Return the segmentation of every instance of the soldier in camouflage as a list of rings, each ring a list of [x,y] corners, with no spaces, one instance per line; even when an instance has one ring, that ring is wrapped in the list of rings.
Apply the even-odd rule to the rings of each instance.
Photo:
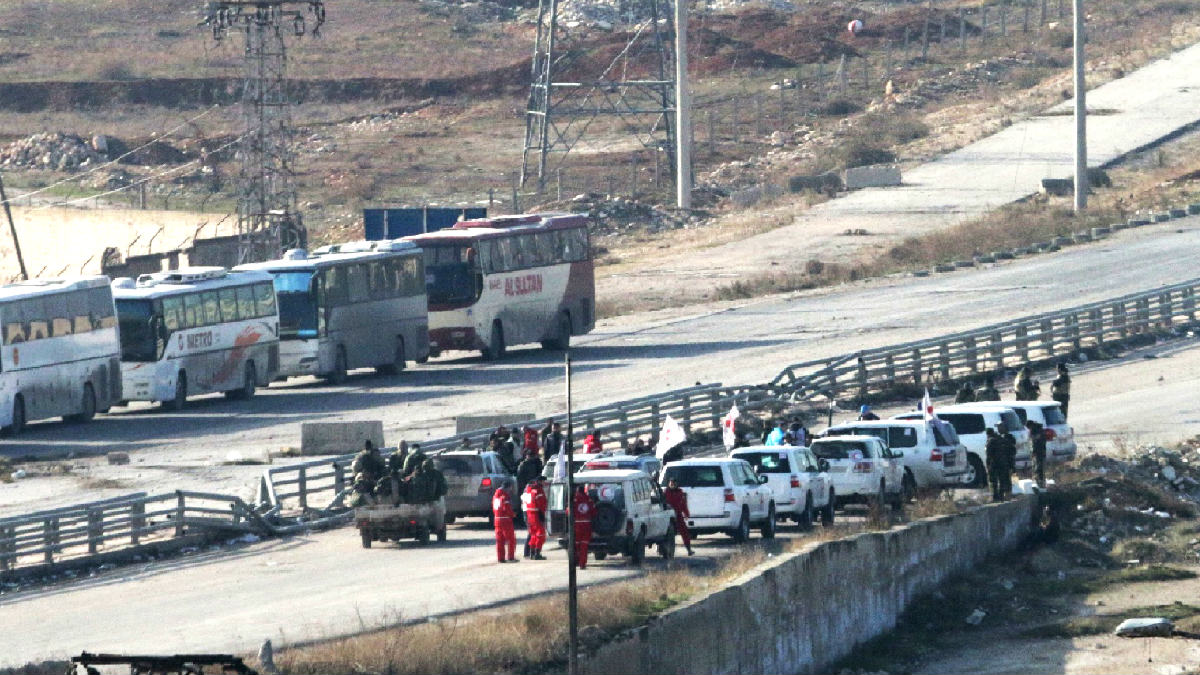
[[[985,384],[975,394],[975,401],[999,401],[1000,397],[999,393],[995,386],[993,377],[989,375],[985,379]]]
[[[988,428],[986,432],[986,441],[985,445],[987,477],[992,493],[993,501],[1001,501],[1000,476],[1005,468],[1005,451],[1003,442],[994,429]]]
[[[956,404],[974,402],[976,399],[976,395],[974,390],[971,385],[970,381],[965,381],[956,394],[955,401]]]
[[[1016,400],[1021,401],[1036,401],[1040,392],[1040,387],[1036,380],[1032,380],[1032,370],[1027,364],[1019,370],[1014,385],[1014,391]]]
[[[1059,363],[1057,367],[1057,377],[1051,382],[1051,398],[1060,404],[1064,419],[1067,417],[1069,401],[1070,401],[1070,377],[1065,363]]]

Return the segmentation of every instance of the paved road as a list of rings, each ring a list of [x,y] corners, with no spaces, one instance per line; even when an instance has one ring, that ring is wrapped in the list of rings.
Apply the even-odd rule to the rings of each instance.
[[[440,612],[462,610],[565,587],[565,554],[552,545],[547,548],[549,562],[494,565],[491,535],[481,521],[465,521],[452,527],[447,544],[419,548],[413,543],[361,549],[355,531],[347,529],[205,552],[172,560],[110,570],[90,579],[0,595],[0,668],[36,659],[59,658],[84,650],[173,652],[226,650],[251,651],[268,636],[280,645],[318,637],[350,633]],[[1143,350],[1118,361],[1086,364],[1076,369],[1071,417],[1082,452],[1110,447],[1113,437],[1130,442],[1171,442],[1200,432],[1200,406],[1195,397],[1195,383],[1200,376],[1200,349],[1192,337]],[[690,564],[706,566],[737,548],[724,536],[703,537]],[[635,575],[618,558],[593,564],[581,578],[586,582],[608,581]],[[652,556],[646,567],[656,569],[663,563]]]
[[[641,289],[669,288],[681,279],[708,291],[737,277],[759,273],[769,264],[791,265],[811,259],[827,261],[853,259],[866,248],[889,246],[897,240],[952,226],[1039,191],[1042,177],[1066,178],[1074,175],[1073,98],[940,158],[904,171],[904,186],[860,190],[792,215],[786,207],[766,209],[773,216],[785,218],[789,225],[712,248],[675,254],[666,249],[658,261],[635,272]],[[1131,152],[1153,144],[1200,119],[1200,45],[1194,45],[1088,92],[1088,166],[1103,166]],[[870,239],[840,236],[846,229],[865,229],[873,235]],[[699,255],[705,260],[701,266],[695,263]]]

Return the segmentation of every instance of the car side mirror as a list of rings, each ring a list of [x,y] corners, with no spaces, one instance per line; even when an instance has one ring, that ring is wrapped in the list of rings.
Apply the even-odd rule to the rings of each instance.
[[[904,455],[903,451],[891,451],[892,457],[895,458],[902,458]]]
[[[819,467],[818,467],[814,465],[808,465],[806,468],[806,472],[813,473],[818,472],[820,471]]]
[[[759,475],[758,477],[757,475],[758,483],[761,484],[766,484],[768,481],[768,477],[764,475]]]
[[[820,459],[818,465],[819,471],[826,472],[829,470],[830,466],[828,460],[824,459]]]

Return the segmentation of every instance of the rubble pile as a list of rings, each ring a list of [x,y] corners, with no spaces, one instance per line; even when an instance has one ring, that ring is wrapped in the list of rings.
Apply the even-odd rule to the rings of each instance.
[[[75,135],[58,132],[36,134],[16,141],[0,149],[0,165],[5,166],[34,168],[73,172],[96,164],[106,160],[106,156],[95,148],[88,140]]]
[[[1200,440],[1194,439],[1174,450],[1155,445],[1140,446],[1133,450],[1129,460],[1117,459],[1096,454],[1085,457],[1080,462],[1080,469],[1094,471],[1103,475],[1114,475],[1158,487],[1167,492],[1175,494],[1182,499],[1200,507]]]
[[[1034,60],[1025,56],[1003,56],[967,64],[961,69],[948,71],[935,77],[919,79],[911,85],[894,95],[890,101],[881,102],[877,105],[891,104],[904,109],[918,110],[930,103],[939,101],[949,96],[975,90],[981,85],[999,83],[1013,68],[1035,66]]]
[[[653,232],[685,228],[698,221],[696,216],[690,216],[634,199],[596,193],[583,193],[561,203],[542,205],[544,210],[567,210],[573,213],[587,214],[591,220],[593,234],[601,236],[637,232]]]

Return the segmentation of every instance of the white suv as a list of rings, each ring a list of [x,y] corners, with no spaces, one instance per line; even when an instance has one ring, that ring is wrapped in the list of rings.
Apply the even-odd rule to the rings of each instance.
[[[934,413],[940,419],[951,424],[955,429],[961,442],[967,449],[969,468],[963,476],[963,483],[975,487],[987,486],[985,463],[986,429],[995,427],[996,423],[1003,422],[1007,431],[1013,435],[1017,446],[1016,471],[1028,471],[1032,462],[1032,447],[1028,430],[1023,425],[1016,413],[1009,405],[1011,401],[965,403],[935,409]],[[899,414],[892,419],[923,419],[923,412]]]
[[[646,547],[654,545],[664,559],[671,559],[674,555],[676,533],[676,513],[666,502],[659,488],[645,472],[637,470],[598,470],[577,472],[574,477],[575,484],[583,486],[596,505],[592,521],[592,537],[589,549],[598,560],[603,560],[611,553],[625,555],[632,564],[640,564],[644,558]]]
[[[763,538],[774,538],[776,526],[776,507],[771,489],[766,485],[767,477],[757,475],[745,460],[733,458],[697,458],[669,463],[664,469],[661,481],[664,486],[674,479],[687,495],[690,514],[687,524],[690,530],[697,534],[724,532],[740,543],[748,540],[751,526],[758,526]]]
[[[1005,405],[1012,408],[1023,423],[1030,420],[1042,425],[1047,444],[1047,462],[1065,462],[1074,459],[1077,451],[1073,428],[1069,426],[1058,402],[1052,401],[1005,401]]]
[[[742,448],[733,451],[730,456],[747,461],[760,477],[765,476],[774,496],[777,518],[790,517],[804,529],[811,527],[818,513],[824,525],[832,525],[834,518],[834,505],[835,493],[828,473],[820,470],[820,462],[806,447],[785,446],[758,446]]]
[[[902,492],[903,478],[903,468],[893,456],[884,442],[875,436],[840,436],[816,439],[809,448],[813,454],[828,464],[828,472],[832,480],[836,495],[835,500],[838,507],[848,503],[880,503],[887,501],[898,509],[905,498]]]
[[[847,422],[830,428],[824,434],[828,436],[844,436],[848,435],[875,436],[883,440],[905,468],[904,480],[909,489],[958,485],[969,468],[966,449],[958,440],[952,426],[944,422],[940,424],[927,423],[923,420],[891,420]]]

